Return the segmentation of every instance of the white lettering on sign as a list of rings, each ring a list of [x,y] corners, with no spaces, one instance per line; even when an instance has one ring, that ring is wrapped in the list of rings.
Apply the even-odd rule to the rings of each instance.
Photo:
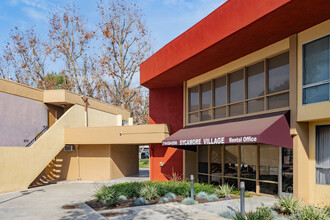
[[[242,137],[237,137],[239,138],[229,138],[229,143],[241,143],[242,141]]]
[[[247,136],[242,137],[230,138],[229,139],[229,143],[237,143],[252,142],[257,142],[257,137]]]
[[[211,144],[209,145],[218,144],[224,144],[225,142],[225,138],[223,137],[219,137],[217,138],[204,138],[203,140],[203,144]]]
[[[167,142],[163,142],[162,145],[167,146],[173,146],[178,145],[177,141],[165,141]]]
[[[180,145],[201,145],[201,139],[191,139],[189,140],[180,140]]]
[[[191,145],[214,145],[232,143],[253,143],[257,142],[257,137],[251,136],[245,136],[241,137],[237,137],[231,138],[233,137],[228,138],[228,141],[225,141],[225,137],[207,138],[199,139],[201,138],[190,139],[186,139],[175,141],[163,141],[162,145],[166,146]]]
[[[257,138],[255,137],[248,136],[243,138],[243,142],[257,142]]]

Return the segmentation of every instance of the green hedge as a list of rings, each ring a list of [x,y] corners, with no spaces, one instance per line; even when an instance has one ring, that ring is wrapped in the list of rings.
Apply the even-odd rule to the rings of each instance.
[[[157,192],[158,196],[162,197],[169,192],[171,192],[177,195],[180,195],[187,198],[190,194],[190,182],[163,181],[158,182],[148,181],[145,182],[135,182],[123,183],[110,186],[104,186],[97,190],[95,194],[96,198],[104,198],[107,196],[105,195],[100,196],[100,194],[105,194],[110,191],[115,191],[118,196],[123,195],[129,198],[140,197],[139,193],[141,188],[147,185],[152,185],[157,187]],[[215,190],[213,186],[208,184],[200,183],[194,183],[194,193],[196,194],[200,192],[205,192],[209,194],[213,194]]]

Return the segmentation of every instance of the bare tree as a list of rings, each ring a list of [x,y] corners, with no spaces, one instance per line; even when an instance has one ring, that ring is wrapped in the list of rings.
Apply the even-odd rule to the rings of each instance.
[[[130,90],[131,95],[132,94],[136,93],[132,100],[128,103],[127,104],[126,108],[131,111],[131,116],[132,116],[134,120],[134,124],[148,124],[149,120],[149,95],[148,91],[143,90],[141,87],[137,87],[132,90]]]
[[[133,77],[139,70],[139,65],[143,62],[151,48],[148,30],[147,30],[142,18],[143,18],[142,14],[136,4],[123,0],[114,0],[108,5],[102,1],[99,2],[98,9],[102,19],[101,23],[99,25],[100,30],[103,35],[103,52],[101,60],[102,73],[101,78],[101,84],[104,88],[104,92],[110,94],[112,103],[123,108],[129,104],[137,93],[136,91],[130,89]],[[105,101],[110,101],[109,98]]]
[[[95,71],[97,68],[95,67],[96,63],[90,51],[90,43],[95,36],[95,32],[88,29],[86,24],[83,20],[81,15],[79,15],[74,6],[68,6],[63,13],[57,12],[53,13],[50,20],[50,24],[49,37],[54,50],[55,59],[62,58],[65,64],[65,68],[64,73],[71,87],[66,89],[72,90],[80,94],[87,95],[93,97],[96,87],[95,85],[97,76]]]
[[[31,28],[25,31],[20,30],[17,26],[10,34],[10,41],[8,42],[1,61],[3,65],[0,71],[1,77],[9,79],[14,75],[14,79],[18,82],[37,87],[44,89],[48,86],[45,83],[46,67],[46,61],[48,57],[51,52],[51,50],[47,43],[43,42],[35,32],[34,28]],[[13,72],[14,74],[10,73]]]

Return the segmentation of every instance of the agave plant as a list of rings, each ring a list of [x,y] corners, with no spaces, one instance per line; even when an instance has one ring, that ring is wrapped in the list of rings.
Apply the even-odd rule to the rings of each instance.
[[[226,198],[229,197],[233,190],[233,186],[229,186],[228,184],[223,184],[225,185],[220,185],[215,189],[215,193],[218,197],[222,198]]]
[[[277,203],[275,204],[274,208],[280,212],[284,214],[291,215],[295,214],[299,212],[302,206],[301,207],[301,203],[299,200],[295,200],[294,198],[290,196],[291,197],[285,197],[279,198]]]
[[[299,210],[296,214],[292,216],[292,219],[307,220],[315,219],[320,220],[329,220],[330,218],[330,214],[327,210],[326,208],[319,208],[312,206],[305,206]]]
[[[141,188],[140,192],[140,196],[146,198],[147,200],[151,200],[156,198],[158,197],[157,188],[155,185],[147,185],[142,188]]]

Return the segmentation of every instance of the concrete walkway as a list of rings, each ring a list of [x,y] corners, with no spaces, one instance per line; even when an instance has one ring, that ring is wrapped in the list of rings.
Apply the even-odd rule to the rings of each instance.
[[[34,219],[32,220],[41,219],[104,219],[102,216],[83,203],[87,201],[93,199],[93,194],[97,188],[103,185],[111,185],[124,182],[143,181],[149,180],[149,170],[140,170],[140,176],[135,176],[122,178],[110,181],[94,182],[90,181],[68,182],[60,182],[56,184],[38,187],[18,192],[0,194],[0,219]],[[79,204],[79,208],[68,210],[62,209],[62,205],[71,205],[74,204]]]
[[[234,200],[229,200],[214,202],[192,205],[189,206],[178,203],[173,203],[133,207],[120,209],[116,209],[99,211],[98,213],[103,214],[109,214],[109,219],[116,220],[155,220],[153,219],[161,220],[165,219],[186,220],[186,219],[193,220],[205,220],[226,219],[219,216],[219,214],[228,211],[235,211],[239,212],[240,202],[239,198]],[[246,212],[254,211],[263,204],[268,207],[272,207],[277,200],[274,198],[263,196],[258,197],[246,198]]]
[[[142,169],[139,176],[127,177],[110,181],[96,182],[81,181],[77,182],[60,182],[56,184],[39,187],[34,188],[18,192],[0,194],[0,219],[48,219],[106,219],[110,218],[116,220],[129,220],[131,219],[138,220],[142,219],[147,220],[160,220],[165,219],[186,220],[184,219],[198,220],[209,219],[207,220],[220,219],[225,219],[219,216],[222,211],[234,210],[238,211],[239,205],[239,200],[231,200],[200,204],[189,206],[183,205],[179,203],[173,203],[145,206],[134,207],[121,209],[106,210],[98,212],[95,211],[85,204],[86,201],[93,199],[93,195],[96,189],[103,185],[111,185],[124,182],[143,181],[149,180],[149,170]],[[276,199],[268,197],[255,197],[246,199],[246,211],[254,210],[263,203],[266,206],[272,206]],[[62,205],[77,205],[79,208],[71,209],[63,209]],[[101,215],[103,213],[113,213],[112,217],[105,217]]]
[[[108,214],[112,213],[113,215],[109,216],[108,219],[115,220],[166,220],[164,219],[171,220],[214,220],[223,219],[219,215],[208,212],[198,209],[193,206],[189,206],[178,203],[169,203],[165,204],[161,204],[145,206],[140,206],[127,208],[99,211],[100,214]]]

